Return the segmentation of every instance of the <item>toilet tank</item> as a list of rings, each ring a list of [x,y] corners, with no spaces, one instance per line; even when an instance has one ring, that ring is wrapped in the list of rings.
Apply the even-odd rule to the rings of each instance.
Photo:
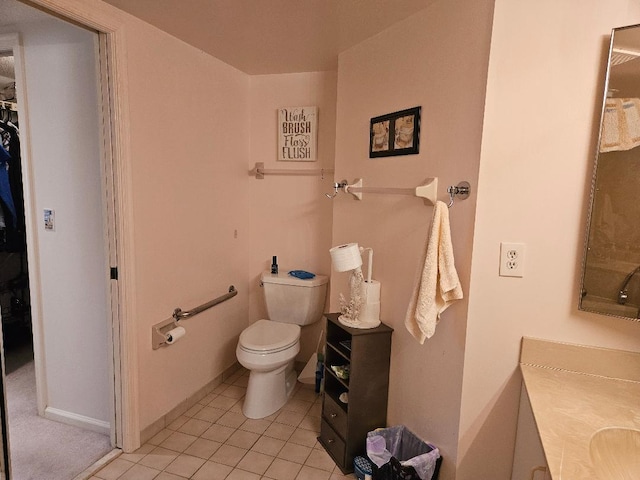
[[[322,275],[317,275],[312,279],[300,279],[292,276],[285,272],[274,274],[266,271],[261,274],[261,280],[264,291],[265,301],[269,320],[300,325],[305,325],[313,323],[321,319],[324,312],[328,280],[328,276]]]

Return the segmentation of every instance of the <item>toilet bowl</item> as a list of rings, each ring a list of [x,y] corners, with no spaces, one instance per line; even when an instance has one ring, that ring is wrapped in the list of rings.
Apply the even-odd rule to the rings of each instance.
[[[300,349],[300,339],[301,327],[315,322],[321,318],[325,302],[328,277],[321,275],[305,279],[295,278],[285,273],[273,273],[266,271],[261,276],[261,284],[264,288],[265,301],[269,318],[256,321],[241,333],[236,350],[237,361],[250,371],[246,394],[242,409],[243,413],[246,417],[255,419],[267,417],[285,405],[295,386],[297,376],[294,368],[294,360]]]
[[[296,373],[293,367],[293,361],[300,349],[300,326],[265,320],[259,320],[242,332],[236,350],[236,355],[239,363],[250,371],[249,381],[247,391],[242,410],[244,415],[249,418],[263,418],[273,413],[285,404],[295,385],[296,379]]]

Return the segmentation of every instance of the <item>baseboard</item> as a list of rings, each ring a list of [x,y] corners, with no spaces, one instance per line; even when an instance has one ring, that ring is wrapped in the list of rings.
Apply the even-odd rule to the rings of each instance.
[[[192,395],[181,402],[175,407],[155,421],[143,429],[140,434],[140,440],[142,446],[168,425],[193,406],[212,391],[225,380],[235,373],[240,367],[239,362],[235,362],[230,367]]]
[[[45,418],[96,432],[107,435],[110,435],[111,429],[110,423],[89,417],[62,410],[51,407],[46,407],[44,414]]]
[[[73,480],[89,480],[94,479],[99,477],[92,476],[105,466],[123,453],[121,449],[113,449],[82,472],[76,476]]]

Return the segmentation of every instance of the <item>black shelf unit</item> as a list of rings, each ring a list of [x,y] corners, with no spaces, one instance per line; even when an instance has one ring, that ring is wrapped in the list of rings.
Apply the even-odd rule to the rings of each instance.
[[[325,386],[320,436],[318,440],[345,474],[353,472],[353,457],[365,454],[366,436],[368,432],[386,425],[392,328],[384,324],[372,329],[355,329],[343,325],[338,321],[339,313],[325,314],[327,321],[327,332],[325,364]],[[334,365],[342,366],[349,365],[350,370],[349,379],[340,379],[330,367]],[[347,404],[339,399],[342,393],[347,393],[348,399]]]

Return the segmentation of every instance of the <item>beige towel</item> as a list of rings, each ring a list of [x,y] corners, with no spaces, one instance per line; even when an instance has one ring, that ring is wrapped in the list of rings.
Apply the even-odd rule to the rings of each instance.
[[[410,333],[422,344],[435,333],[435,329],[441,313],[456,300],[463,299],[463,294],[455,266],[451,238],[448,207],[444,202],[437,201],[435,205],[430,235],[427,241],[426,248],[423,259],[423,270],[415,284],[405,320],[405,324]]]
[[[606,100],[603,118],[601,138],[600,152],[623,151],[627,151],[640,145],[640,99],[636,98],[610,98]]]

